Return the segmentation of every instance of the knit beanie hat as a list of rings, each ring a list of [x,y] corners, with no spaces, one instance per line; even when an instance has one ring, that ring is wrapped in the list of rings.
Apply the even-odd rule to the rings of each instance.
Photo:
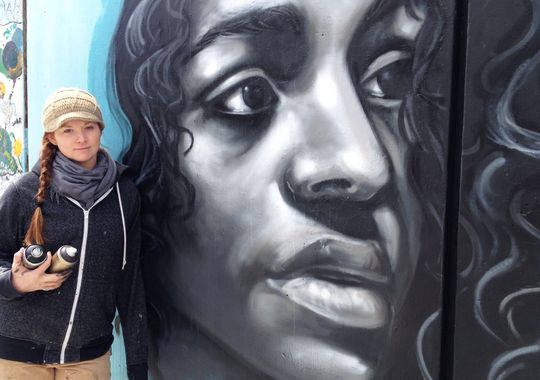
[[[76,88],[60,88],[50,95],[46,101],[42,113],[42,122],[45,132],[54,132],[66,122],[72,120],[79,120],[95,122],[99,124],[102,130],[104,127],[102,113],[95,97],[88,92],[84,90]]]

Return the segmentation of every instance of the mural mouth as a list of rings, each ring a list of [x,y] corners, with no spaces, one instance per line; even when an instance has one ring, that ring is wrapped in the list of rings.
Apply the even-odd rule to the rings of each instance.
[[[267,281],[268,285],[293,302],[315,313],[340,325],[367,329],[378,328],[386,324],[389,313],[389,306],[384,296],[388,290],[390,278],[378,244],[372,241],[360,241],[349,239],[320,239],[307,246],[281,265],[280,270],[275,272]]]
[[[288,278],[297,277],[301,274],[326,279],[330,282],[339,283],[346,285],[368,285],[372,286],[385,285],[389,282],[389,270],[388,259],[384,256],[378,243],[372,240],[361,240],[344,237],[332,237],[319,239],[307,245],[302,249],[294,253],[276,267],[270,277],[277,278]]]

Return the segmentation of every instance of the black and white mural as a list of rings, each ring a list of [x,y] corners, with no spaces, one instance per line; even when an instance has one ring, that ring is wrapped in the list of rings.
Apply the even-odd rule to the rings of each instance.
[[[114,42],[115,83],[119,101],[133,128],[133,141],[124,159],[140,173],[138,180],[144,198],[146,283],[153,313],[153,375],[160,378],[227,379],[371,379],[385,376],[414,378],[438,372],[440,283],[451,57],[443,38],[450,38],[452,3],[411,0],[286,0],[220,0],[186,1],[126,1]]]
[[[30,153],[34,134],[40,136],[41,93],[66,84],[89,88],[105,106],[105,147],[131,167],[142,195],[144,267],[150,314],[152,379],[227,380],[379,380],[537,380],[540,373],[540,0],[139,0],[105,1],[27,1],[29,140]],[[66,52],[77,59],[77,65],[54,52]],[[122,354],[120,345],[113,347],[113,363]]]

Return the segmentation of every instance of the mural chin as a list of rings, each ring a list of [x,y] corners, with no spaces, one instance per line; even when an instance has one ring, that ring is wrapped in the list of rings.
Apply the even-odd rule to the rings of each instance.
[[[241,353],[243,358],[249,360],[250,364],[260,369],[267,375],[274,379],[303,379],[307,378],[320,379],[336,378],[353,379],[369,379],[373,377],[382,355],[389,330],[387,312],[387,304],[379,298],[379,309],[371,310],[369,317],[364,318],[353,309],[372,301],[375,296],[371,294],[354,300],[355,304],[351,308],[349,300],[347,307],[324,304],[318,299],[322,294],[315,288],[309,296],[302,295],[302,300],[291,300],[291,294],[284,294],[282,289],[277,291],[261,283],[250,294],[247,312],[250,327],[257,331],[256,338],[252,340],[259,349],[253,351],[254,344],[245,347],[246,351]],[[242,347],[235,343],[231,349],[235,351]],[[361,294],[361,289],[354,289]],[[306,299],[312,297],[318,300]],[[374,324],[381,325],[375,328]]]
[[[275,354],[279,355],[266,373],[273,379],[316,379],[320,380],[336,378],[362,380],[374,379],[375,373],[375,369],[373,363],[359,357],[357,354],[349,352],[333,345],[322,340],[303,336],[293,336],[285,338],[277,343],[275,347],[281,349]],[[303,365],[300,363],[310,363],[310,365]]]

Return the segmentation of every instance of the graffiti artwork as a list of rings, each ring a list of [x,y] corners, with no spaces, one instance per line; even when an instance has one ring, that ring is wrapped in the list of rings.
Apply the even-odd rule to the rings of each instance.
[[[73,80],[88,76],[88,88],[110,98],[109,108],[119,119],[107,124],[106,146],[114,146],[134,173],[142,198],[144,269],[150,314],[152,379],[237,380],[359,379],[532,380],[540,374],[540,182],[539,172],[540,146],[540,0],[483,0],[455,2],[451,0],[130,0],[115,2],[86,2],[82,19],[70,0],[27,2],[36,33],[27,34],[41,44],[44,30],[55,49],[81,48],[81,41],[92,41],[89,54],[82,49],[75,54],[82,61]],[[2,25],[0,80],[0,127],[5,164],[20,172],[22,129],[18,129],[21,77],[19,64],[21,23]],[[76,84],[58,76],[57,59],[46,68],[43,48],[27,66],[39,67],[33,84],[47,74],[63,85]],[[95,25],[65,34],[70,22],[80,24],[92,8]],[[39,86],[33,86],[30,107],[40,119]],[[52,11],[73,6],[73,21]],[[120,345],[113,347],[113,362],[124,362]],[[15,14],[0,1],[0,13]],[[42,133],[38,122],[28,127]]]
[[[115,78],[119,101],[132,126],[134,139],[124,160],[138,171],[144,206],[146,283],[154,315],[152,372],[155,378],[236,379],[370,379],[399,373],[415,377],[438,369],[440,282],[431,271],[440,272],[447,125],[446,104],[450,69],[448,50],[440,47],[449,19],[439,2],[414,0],[318,1],[309,0],[189,1],[126,1],[114,42]],[[422,288],[423,305],[411,304]],[[445,63],[430,71],[437,61],[436,53],[440,53]]]
[[[24,128],[22,120],[24,102],[22,77],[23,59],[22,3],[16,1],[0,3],[0,129],[0,192],[15,175],[22,172],[25,168],[24,149]]]
[[[457,272],[454,379],[537,379],[540,373],[540,326],[537,321],[540,310],[540,137],[538,100],[540,96],[540,0],[520,0],[513,2],[481,0],[470,4],[469,15],[471,20],[497,20],[489,23],[471,22],[467,53],[468,76],[466,80],[462,168],[460,220]]]

